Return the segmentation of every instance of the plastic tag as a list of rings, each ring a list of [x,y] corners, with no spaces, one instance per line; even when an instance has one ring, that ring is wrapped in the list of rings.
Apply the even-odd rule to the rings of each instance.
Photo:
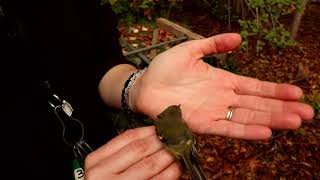
[[[84,180],[84,171],[81,164],[82,164],[78,159],[74,159],[72,163],[73,173],[74,180]]]

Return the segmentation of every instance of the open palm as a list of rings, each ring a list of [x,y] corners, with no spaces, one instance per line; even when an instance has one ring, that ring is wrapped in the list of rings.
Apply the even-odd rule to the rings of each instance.
[[[296,102],[303,94],[301,89],[292,85],[272,83],[238,75],[211,66],[201,60],[202,56],[233,50],[239,46],[241,39],[238,34],[229,33],[216,36],[207,39],[190,41],[180,44],[157,56],[151,63],[139,82],[135,91],[135,109],[154,118],[167,107],[171,105],[181,105],[183,116],[190,128],[197,133],[213,134],[246,139],[264,139],[270,137],[271,133],[271,128],[277,128],[294,129],[299,127],[302,119],[312,119],[313,115],[313,111],[311,107],[305,104]],[[236,107],[235,108],[231,121],[226,120],[227,111],[230,106]]]

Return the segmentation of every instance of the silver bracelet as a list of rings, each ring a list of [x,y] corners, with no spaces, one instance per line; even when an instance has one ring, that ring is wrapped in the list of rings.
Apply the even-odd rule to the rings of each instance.
[[[125,83],[124,87],[122,91],[122,95],[121,99],[122,109],[123,109],[125,113],[131,115],[135,113],[130,109],[129,104],[129,92],[131,88],[134,84],[136,79],[144,73],[147,69],[147,67],[142,70],[141,69],[138,71],[130,75],[130,76],[126,82]]]

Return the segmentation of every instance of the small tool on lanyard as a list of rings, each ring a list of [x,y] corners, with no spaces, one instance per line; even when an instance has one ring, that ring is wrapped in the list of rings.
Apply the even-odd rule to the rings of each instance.
[[[62,134],[63,140],[67,145],[72,146],[75,158],[72,163],[73,172],[74,180],[84,180],[84,172],[83,168],[85,156],[94,150],[83,140],[84,134],[84,127],[82,122],[72,116],[73,110],[71,104],[66,101],[61,99],[57,94],[51,94],[48,100],[49,105],[53,108],[54,113],[56,117],[60,122],[62,126]]]

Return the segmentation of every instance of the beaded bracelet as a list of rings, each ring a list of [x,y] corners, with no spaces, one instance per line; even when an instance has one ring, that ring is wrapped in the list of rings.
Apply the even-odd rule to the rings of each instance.
[[[134,83],[137,78],[138,77],[144,73],[147,69],[148,68],[144,68],[142,71],[140,68],[140,70],[136,72],[131,74],[126,82],[125,81],[124,87],[122,91],[121,98],[121,102],[122,108],[125,114],[129,115],[130,116],[134,116],[134,112],[130,109],[129,104],[129,92]]]

